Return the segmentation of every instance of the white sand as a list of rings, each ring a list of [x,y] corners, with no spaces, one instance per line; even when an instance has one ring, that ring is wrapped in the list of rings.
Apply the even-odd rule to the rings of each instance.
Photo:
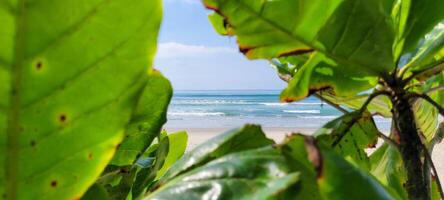
[[[190,150],[198,145],[219,134],[227,131],[231,129],[217,128],[192,128],[190,129],[185,129],[188,133],[188,144],[187,149]],[[263,128],[267,136],[277,142],[281,142],[287,133],[288,134],[293,132],[297,132],[307,134],[313,133],[316,130],[312,129],[285,128]],[[444,161],[443,157],[444,153],[444,141],[435,147],[432,157],[439,174],[440,180],[444,181]],[[178,131],[184,129],[167,129],[168,132],[173,132]]]

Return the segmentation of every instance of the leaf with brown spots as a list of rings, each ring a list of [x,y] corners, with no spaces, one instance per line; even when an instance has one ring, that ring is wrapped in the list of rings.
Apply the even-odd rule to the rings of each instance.
[[[160,0],[140,0],[129,3],[125,0],[82,0],[40,1],[19,0],[15,1],[0,1],[0,45],[0,194],[5,194],[8,199],[79,199],[99,176],[113,156],[116,145],[122,141],[124,132],[142,93],[146,83],[150,81],[146,72],[150,71],[156,47],[158,30],[160,25],[162,8]],[[167,100],[150,98],[158,103]]]

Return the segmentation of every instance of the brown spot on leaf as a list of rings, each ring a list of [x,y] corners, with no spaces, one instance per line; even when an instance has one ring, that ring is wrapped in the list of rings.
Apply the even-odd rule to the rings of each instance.
[[[32,140],[31,139],[30,144],[33,148],[36,144],[36,141]]]
[[[239,45],[239,51],[243,54],[245,55],[250,51],[256,47],[246,46]]]
[[[321,85],[317,86],[313,87],[313,86],[309,88],[308,96],[309,96],[319,91],[328,90],[332,90],[331,93],[332,94],[334,95],[333,88],[329,85]]]
[[[62,124],[63,123],[67,121],[67,117],[66,114],[60,114],[59,116],[59,120]]]
[[[205,8],[211,10],[215,11],[216,13],[220,13],[219,12],[218,8],[217,8],[206,3],[204,3]]]
[[[35,63],[35,67],[37,70],[41,70],[43,66],[43,63],[41,61],[37,61],[36,65]]]
[[[286,97],[281,100],[286,103],[290,103],[296,100],[294,98]]]
[[[57,187],[58,183],[56,180],[52,180],[54,181],[51,181],[51,187],[54,187],[52,188]]]
[[[93,156],[93,154],[91,153],[88,154],[88,159],[91,160],[92,160]]]

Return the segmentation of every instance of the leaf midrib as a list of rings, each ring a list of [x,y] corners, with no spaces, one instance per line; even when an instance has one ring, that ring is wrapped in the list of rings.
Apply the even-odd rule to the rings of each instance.
[[[270,25],[296,41],[301,43],[309,47],[313,48],[313,49],[322,53],[333,59],[345,64],[352,66],[356,66],[370,72],[375,73],[384,77],[389,74],[386,72],[384,73],[379,71],[373,70],[371,66],[367,66],[349,60],[338,58],[340,57],[335,56],[328,52],[320,48],[315,45],[309,44],[311,43],[307,41],[297,35],[295,35],[292,33],[288,31],[257,13],[250,7],[243,2],[239,1],[237,1],[238,5],[245,8],[249,13],[255,16],[259,19]]]
[[[22,79],[22,73],[25,43],[23,34],[25,33],[25,0],[18,0],[17,4],[16,19],[15,24],[16,26],[14,42],[14,55],[10,73],[11,73],[11,86],[8,116],[7,117],[7,135],[6,148],[5,173],[6,199],[17,199],[17,185],[18,163],[18,148],[20,129],[19,121],[20,115],[19,109],[21,102],[21,97],[20,90]]]

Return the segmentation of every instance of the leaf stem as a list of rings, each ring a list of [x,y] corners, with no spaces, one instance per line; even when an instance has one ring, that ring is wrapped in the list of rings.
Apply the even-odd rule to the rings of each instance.
[[[423,150],[425,158],[430,164],[430,168],[431,168],[435,177],[436,183],[438,187],[438,190],[440,194],[441,199],[444,199],[444,193],[442,189],[442,187],[439,176],[438,175],[436,168],[432,159],[426,147],[422,142],[421,145],[421,146]]]
[[[339,105],[332,102],[327,99],[323,98],[322,96],[317,93],[315,93],[312,95],[319,99],[325,102],[331,106],[335,108],[341,112],[345,114],[350,113],[345,109],[343,108]]]
[[[10,105],[7,118],[7,136],[6,147],[5,172],[6,199],[10,199],[13,200],[18,199],[17,185],[18,185],[17,179],[18,175],[18,163],[20,159],[19,154],[19,138],[21,133],[20,126],[20,112],[21,98],[20,93],[22,78],[22,72],[24,56],[24,49],[25,43],[24,39],[25,27],[25,0],[20,0],[17,2],[16,21],[16,29],[14,53],[14,58],[13,63],[11,66],[11,88],[9,101]]]
[[[378,137],[379,137],[385,141],[383,142],[385,142],[390,145],[394,147],[399,151],[400,151],[399,147],[395,141],[394,141],[390,138],[382,133],[378,131],[377,133]]]
[[[390,93],[387,91],[377,91],[373,93],[372,93],[363,104],[359,110],[359,112],[363,113],[367,108],[369,104],[370,104],[373,99],[381,95],[385,95],[390,96]]]
[[[428,94],[443,90],[444,90],[444,85],[439,85],[439,86],[429,89],[426,93]]]

